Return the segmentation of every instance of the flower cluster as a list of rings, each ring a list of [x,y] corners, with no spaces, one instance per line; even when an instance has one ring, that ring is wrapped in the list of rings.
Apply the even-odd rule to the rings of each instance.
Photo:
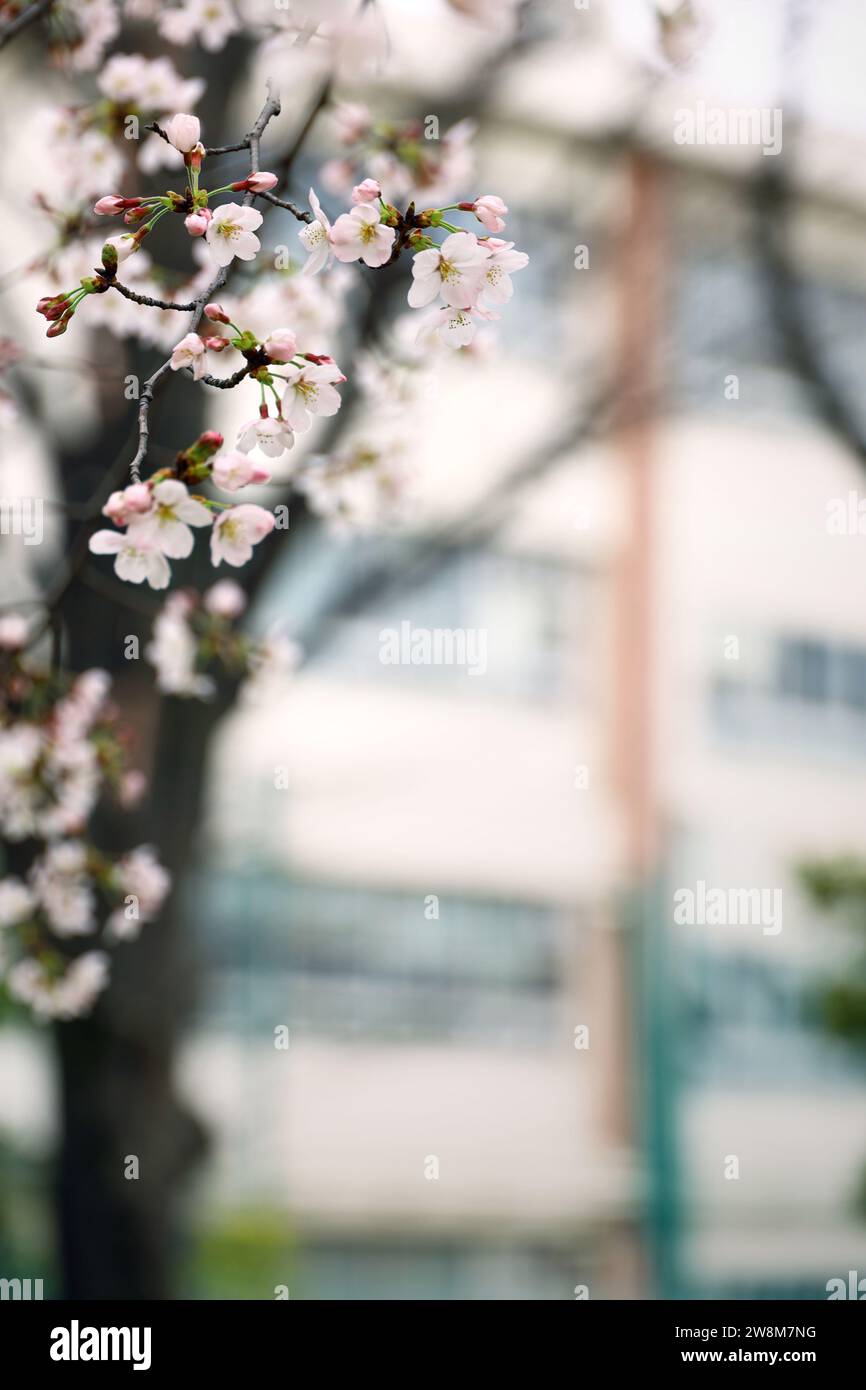
[[[158,914],[171,883],[151,848],[142,846],[114,860],[97,850],[84,839],[87,822],[105,786],[112,788],[123,806],[133,805],[145,790],[141,774],[127,767],[126,742],[109,699],[110,679],[103,671],[89,670],[66,684],[27,669],[22,654],[29,628],[25,620],[9,614],[3,621],[0,696],[0,832],[16,850],[18,872],[0,876],[0,974],[10,995],[30,1005],[39,1017],[71,1018],[87,1011],[108,981],[108,962],[104,950],[92,950],[71,958],[61,942],[95,936],[102,929],[103,945],[133,937]]]
[[[135,584],[145,581],[154,589],[167,589],[170,579],[169,559],[183,559],[191,554],[194,542],[193,529],[210,528],[211,563],[240,566],[251,560],[253,547],[274,529],[275,514],[255,504],[229,505],[190,493],[187,484],[230,476],[234,488],[268,477],[266,470],[250,466],[245,477],[223,457],[217,457],[224,439],[217,432],[208,431],[178,457],[173,468],[160,470],[145,482],[134,483],[111,494],[102,511],[115,525],[115,530],[102,529],[90,536],[89,547],[92,553],[115,555],[114,569],[119,578]]]
[[[60,0],[53,15],[52,47],[61,61],[76,71],[88,71],[98,67],[107,48],[120,32],[120,16],[117,0]]]
[[[310,430],[314,416],[332,417],[340,409],[341,399],[336,387],[347,379],[330,355],[299,351],[296,334],[289,328],[274,329],[261,340],[250,330],[240,329],[232,322],[222,305],[213,303],[205,306],[205,316],[214,324],[226,324],[232,331],[232,337],[189,333],[175,346],[171,359],[172,370],[190,369],[195,379],[207,378],[207,352],[233,348],[245,359],[249,379],[257,382],[261,392],[259,415],[241,426],[235,451],[214,461],[212,479],[223,490],[233,491],[252,482],[268,481],[267,471],[249,463],[245,456],[256,447],[272,459],[293,448],[295,434]],[[272,417],[267,404],[268,392],[273,397],[276,413]]]
[[[416,468],[406,440],[396,431],[383,429],[380,424],[374,427],[355,430],[350,438],[330,455],[314,457],[296,478],[296,486],[305,496],[308,506],[338,534],[367,532],[398,524],[405,519],[408,499],[416,477]]]
[[[176,169],[183,166],[179,152],[155,133],[144,134],[145,124],[163,119],[176,111],[192,111],[205,91],[203,79],[183,77],[166,56],[149,59],[140,54],[114,53],[107,60],[97,76],[98,98],[90,103],[50,110],[41,118],[42,145],[47,168],[40,167],[40,190],[49,185],[67,209],[81,200],[95,197],[101,189],[122,177],[132,152],[142,173],[153,174],[165,167]],[[134,142],[123,138],[134,119],[142,137]],[[118,139],[123,144],[124,153],[117,146]]]
[[[118,267],[142,249],[144,240],[167,214],[182,215],[187,233],[194,238],[203,237],[215,265],[225,267],[235,259],[252,261],[262,245],[255,233],[264,220],[261,213],[251,206],[233,201],[211,208],[209,199],[226,192],[242,193],[249,196],[269,191],[279,182],[274,174],[262,171],[210,191],[199,186],[200,171],[205,154],[198,117],[180,112],[173,115],[159,135],[182,159],[187,172],[187,187],[184,193],[174,191],[145,197],[105,194],[97,199],[92,212],[97,216],[122,216],[125,224],[136,229],[107,238],[101,249],[101,266],[93,273],[82,277],[73,289],[41,298],[36,309],[49,320],[48,337],[63,335],[81,301],[91,295],[105,293],[116,279]]]
[[[126,776],[124,747],[117,734],[116,715],[108,702],[109,678],[103,671],[90,671],[77,677],[68,689],[54,694],[47,685],[20,669],[20,652],[28,639],[26,620],[12,614],[5,616],[0,637],[3,667],[2,702],[0,706],[0,832],[12,843],[35,837],[49,838],[78,832],[86,823],[106,780],[123,800],[133,795],[138,785],[137,774]]]
[[[343,262],[359,260],[374,268],[396,258],[405,247],[413,254],[413,283],[407,299],[412,308],[425,307],[438,298],[442,303],[420,329],[422,337],[437,337],[451,347],[464,347],[473,340],[479,320],[497,319],[496,308],[509,300],[514,292],[510,275],[528,265],[528,256],[495,234],[504,230],[507,206],[497,195],[483,195],[472,201],[416,212],[412,203],[404,214],[384,200],[378,181],[369,177],[352,190],[353,208],[331,224],[312,188],[309,196],[316,220],[297,233],[308,255],[304,273],[315,274],[326,266],[332,256]],[[472,213],[488,234],[482,237],[460,229],[445,219],[446,212]],[[438,228],[449,233],[439,245],[429,233]]]
[[[417,121],[377,121],[368,108],[360,103],[340,103],[335,109],[333,119],[334,134],[342,147],[342,154],[324,164],[321,173],[322,183],[330,193],[347,197],[363,172],[368,172],[398,200],[431,203],[446,202],[472,179],[474,168],[471,144],[475,131],[474,122],[467,120],[458,122],[437,139],[427,139],[424,123]]]
[[[29,1005],[38,1017],[67,1019],[87,1013],[109,980],[108,954],[104,949],[89,950],[71,957],[59,944],[65,940],[96,937],[101,929],[103,946],[135,939],[143,926],[158,915],[170,886],[170,878],[150,846],[140,846],[114,861],[80,838],[50,842],[34,860],[25,879],[10,874],[0,880],[0,974],[11,997]]]
[[[158,9],[157,26],[161,35],[171,43],[181,45],[196,41],[208,51],[213,52],[221,50],[231,35],[238,31],[240,23],[235,10],[228,0],[182,0],[181,4],[172,7],[159,5]]]
[[[245,681],[247,693],[261,685],[267,677],[293,668],[299,655],[294,644],[278,636],[256,639],[238,631],[234,624],[246,608],[246,596],[238,584],[227,579],[219,581],[202,595],[190,590],[180,590],[170,596],[154,622],[153,639],[144,653],[156,670],[158,687],[166,694],[206,700],[214,694],[216,674]]]

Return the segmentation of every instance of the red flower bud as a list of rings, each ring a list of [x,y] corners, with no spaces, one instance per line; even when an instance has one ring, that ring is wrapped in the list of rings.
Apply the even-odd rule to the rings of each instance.
[[[44,297],[37,303],[37,312],[41,313],[50,321],[55,321],[59,319],[69,306],[68,298],[64,295],[49,297]]]
[[[205,316],[213,322],[228,324],[230,321],[225,311],[221,305],[215,302],[211,302],[205,305],[204,312]]]
[[[58,321],[51,324],[47,330],[46,335],[49,338],[54,338],[65,333],[73,315],[73,311],[69,310]]]

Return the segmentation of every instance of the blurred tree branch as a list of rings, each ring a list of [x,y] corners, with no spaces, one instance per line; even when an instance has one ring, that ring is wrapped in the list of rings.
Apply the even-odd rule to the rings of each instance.
[[[0,49],[40,18],[47,15],[54,5],[55,0],[34,0],[31,4],[25,7],[17,16],[0,27]]]

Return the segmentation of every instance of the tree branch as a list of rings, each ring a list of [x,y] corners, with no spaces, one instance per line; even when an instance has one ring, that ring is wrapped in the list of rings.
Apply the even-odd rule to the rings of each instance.
[[[173,310],[181,312],[192,312],[198,307],[197,300],[186,303],[172,302],[158,299],[136,293],[114,279],[111,283],[111,288],[115,289],[125,298],[140,305],[167,310]]]
[[[256,193],[256,196],[264,199],[273,205],[288,211],[298,220],[307,224],[312,223],[313,219],[312,211],[299,209],[296,205],[291,202],[282,199],[267,191]]]
[[[238,369],[233,375],[225,378],[219,378],[208,374],[199,379],[207,385],[222,389],[230,389],[237,385],[249,375],[253,369],[249,364],[245,364],[242,368]]]
[[[17,35],[50,10],[55,0],[34,0],[34,3],[30,5],[5,25],[0,28],[0,50]]]

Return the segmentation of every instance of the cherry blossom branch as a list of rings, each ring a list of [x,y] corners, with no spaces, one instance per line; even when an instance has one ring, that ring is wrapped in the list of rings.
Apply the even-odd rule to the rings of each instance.
[[[139,402],[138,417],[138,447],[129,469],[131,481],[138,484],[141,478],[141,465],[146,457],[149,445],[149,414],[156,386],[170,369],[171,358],[164,361],[144,384]],[[267,98],[253,127],[244,138],[240,148],[249,149],[251,174],[259,172],[261,138],[269,122],[280,113],[281,105],[271,79],[267,79]],[[188,333],[195,330],[202,316],[204,307],[224,284],[227,277],[227,267],[222,267],[213,280],[191,303]],[[251,206],[254,195],[248,191],[243,198],[243,206]],[[242,379],[247,373],[245,368],[238,380]],[[214,378],[211,384],[219,382]]]
[[[35,1],[5,25],[0,28],[0,48],[2,48],[18,34],[42,16],[47,14],[54,4],[54,0],[33,0]]]

